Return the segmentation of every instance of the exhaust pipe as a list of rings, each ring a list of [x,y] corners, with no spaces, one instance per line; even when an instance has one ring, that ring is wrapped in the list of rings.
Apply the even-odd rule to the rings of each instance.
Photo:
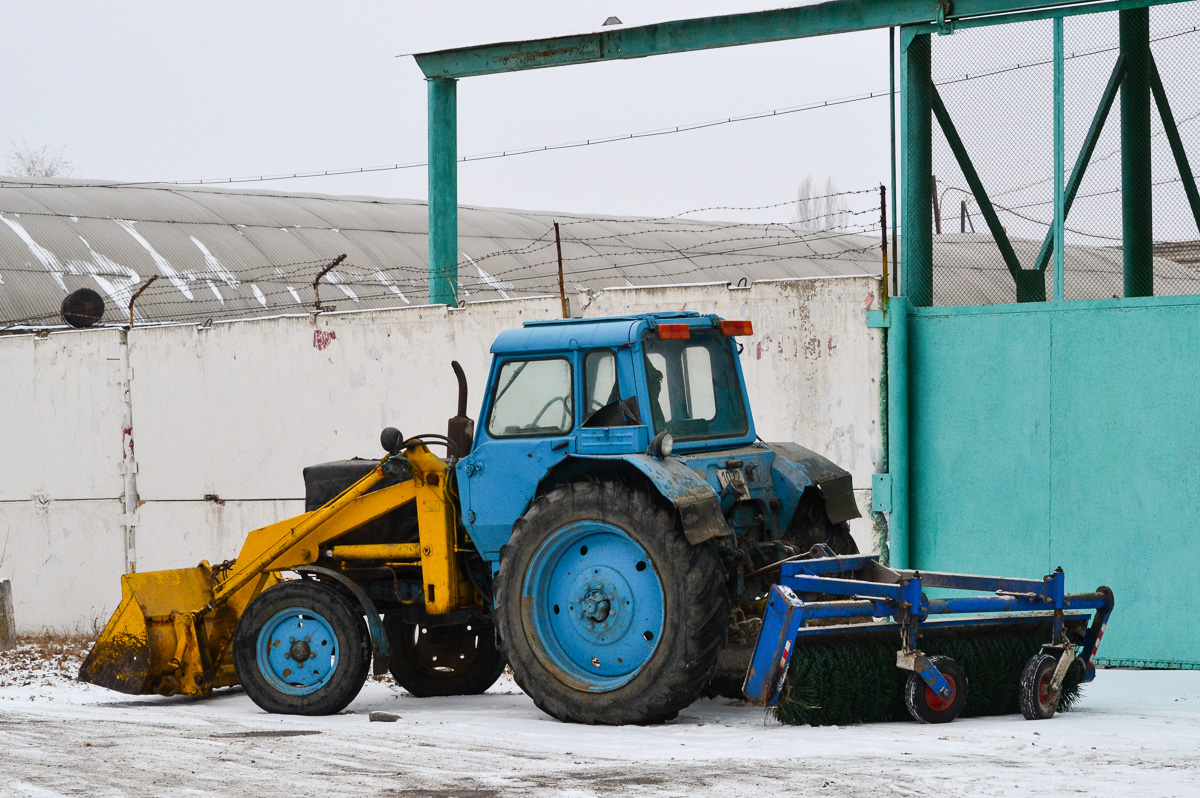
[[[458,398],[457,415],[449,420],[447,436],[453,445],[456,455],[461,458],[469,454],[473,445],[474,429],[474,421],[467,416],[467,384],[465,374],[460,364],[456,361],[452,361],[452,367],[458,380]]]

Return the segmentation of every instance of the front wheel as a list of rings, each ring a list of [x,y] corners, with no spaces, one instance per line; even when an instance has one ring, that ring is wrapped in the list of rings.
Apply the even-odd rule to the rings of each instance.
[[[564,721],[611,725],[657,723],[671,718],[697,698],[714,673],[718,655],[725,642],[729,600],[719,559],[707,545],[690,546],[675,523],[674,511],[644,489],[618,479],[587,479],[564,484],[538,498],[518,523],[504,552],[496,584],[501,642],[517,682],[542,710]]]
[[[234,665],[239,679],[250,698],[265,711],[278,714],[327,715],[341,711],[357,696],[366,680],[371,657],[370,640],[363,616],[335,589],[315,581],[297,580],[282,583],[267,590],[250,602],[236,629],[233,642]]]

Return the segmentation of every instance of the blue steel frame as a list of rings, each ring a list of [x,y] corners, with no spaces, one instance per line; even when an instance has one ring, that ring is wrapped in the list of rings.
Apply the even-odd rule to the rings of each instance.
[[[1086,682],[1094,678],[1094,657],[1115,602],[1111,590],[1103,586],[1092,593],[1066,594],[1064,574],[1060,568],[1040,580],[892,569],[881,565],[878,556],[829,557],[784,563],[780,583],[773,587],[743,691],[754,704],[772,706],[777,705],[796,640],[808,635],[835,635],[847,626],[805,627],[808,620],[890,618],[899,638],[897,667],[917,672],[932,690],[945,699],[951,691],[943,676],[915,646],[922,624],[976,626],[994,623],[997,615],[1016,612],[1029,614],[1006,620],[1034,623],[1053,617],[1053,639],[1045,645],[1059,648],[1071,645],[1065,634],[1065,621],[1085,617],[1080,611],[1093,610],[1092,621],[1081,645]],[[987,592],[995,595],[952,598],[928,598],[924,588]],[[853,600],[805,602],[796,594],[807,592],[849,597]],[[969,615],[973,617],[948,621],[928,621],[930,615]],[[855,578],[827,576],[850,572]]]

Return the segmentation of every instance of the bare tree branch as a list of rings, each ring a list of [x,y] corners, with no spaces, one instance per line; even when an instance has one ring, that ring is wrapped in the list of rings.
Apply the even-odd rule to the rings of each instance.
[[[30,146],[23,140],[18,143],[10,140],[10,153],[7,159],[8,171],[12,176],[42,178],[67,178],[76,176],[76,171],[72,162],[64,156],[65,145],[55,149],[46,144],[39,147]]]

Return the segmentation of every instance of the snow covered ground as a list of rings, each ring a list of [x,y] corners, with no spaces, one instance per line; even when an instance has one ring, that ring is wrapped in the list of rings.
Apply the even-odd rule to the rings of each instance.
[[[603,795],[830,796],[921,795],[1018,796],[1200,796],[1200,672],[1102,670],[1077,709],[1040,723],[1013,717],[962,720],[940,726],[897,723],[816,729],[784,727],[768,719],[762,710],[730,700],[700,700],[673,722],[659,727],[600,728],[565,725],[543,715],[507,676],[484,696],[416,700],[389,682],[369,682],[345,715],[317,718],[266,715],[236,688],[207,699],[128,697],[66,679],[71,657],[16,660],[11,652],[0,659],[0,796],[413,796],[592,796]],[[398,713],[398,723],[369,722],[373,709]]]

